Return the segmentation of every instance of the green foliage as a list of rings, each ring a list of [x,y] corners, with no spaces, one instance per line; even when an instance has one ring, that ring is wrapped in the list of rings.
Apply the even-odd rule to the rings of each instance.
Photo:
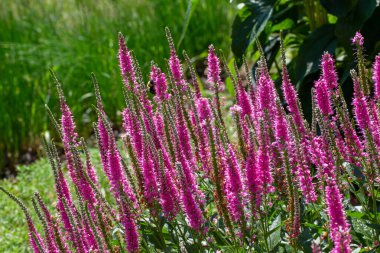
[[[264,29],[269,20],[273,13],[273,5],[275,2],[275,0],[268,0],[266,1],[259,1],[255,2],[247,1],[244,6],[239,12],[236,17],[233,23],[232,38],[232,50],[235,55],[236,59],[241,59],[247,48],[251,43]]]
[[[279,79],[280,53],[279,43],[280,29],[284,31],[284,39],[287,50],[288,66],[292,80],[297,86],[306,118],[311,119],[310,92],[312,81],[316,79],[320,58],[323,52],[327,51],[336,55],[337,69],[341,77],[340,81],[346,98],[350,100],[352,89],[352,83],[348,77],[350,69],[354,67],[354,50],[350,42],[356,31],[361,31],[362,35],[366,38],[364,46],[370,62],[380,50],[380,28],[377,23],[380,16],[380,7],[376,5],[376,0],[293,0],[266,0],[252,1],[246,0],[241,2],[242,6],[235,18],[232,33],[232,50],[237,58],[241,60],[244,54],[253,55],[255,61],[259,57],[253,42],[257,37],[262,45],[271,70]]]
[[[119,31],[126,35],[128,47],[136,49],[135,53],[146,75],[152,59],[162,66],[166,66],[164,57],[169,55],[167,43],[163,30],[165,26],[169,26],[173,33],[179,35],[174,40],[180,46],[179,53],[184,47],[192,57],[203,54],[209,44],[214,43],[216,48],[229,49],[229,31],[234,8],[228,1],[209,0],[189,1],[176,0],[138,1],[129,0],[103,1],[72,0],[64,1],[40,1],[6,0],[0,2],[0,87],[0,177],[4,176],[4,166],[11,170],[14,163],[18,161],[21,154],[35,151],[39,144],[39,135],[50,127],[44,104],[49,104],[54,114],[58,110],[57,98],[50,95],[56,91],[49,77],[48,68],[52,67],[55,71],[66,74],[60,77],[65,86],[74,115],[78,123],[83,125],[81,134],[85,136],[91,132],[91,123],[95,114],[91,106],[95,101],[89,76],[91,72],[97,73],[107,110],[112,121],[120,127],[120,119],[117,108],[121,108],[123,104],[120,74],[118,70],[117,51],[117,35]]]

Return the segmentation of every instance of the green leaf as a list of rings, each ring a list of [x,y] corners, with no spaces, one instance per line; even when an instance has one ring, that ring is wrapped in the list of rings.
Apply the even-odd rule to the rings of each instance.
[[[380,225],[379,224],[367,223],[366,224],[367,226],[374,229],[379,232],[380,230]]]
[[[304,41],[300,47],[298,54],[295,60],[295,74],[296,80],[298,80],[297,86],[298,88],[306,76],[317,71],[319,68],[321,55],[326,51],[332,53],[335,49],[337,43],[336,38],[334,34],[334,25],[323,25],[312,32]]]
[[[298,241],[301,246],[302,246],[303,252],[307,253],[311,253],[312,251],[311,244],[313,240],[313,236],[309,228],[306,228],[302,230],[302,232],[298,238]]]
[[[187,30],[193,13],[199,3],[199,0],[189,0],[188,3],[187,9],[185,17],[182,31],[181,36],[178,43],[177,44],[177,48],[179,48],[185,36]]]
[[[294,21],[292,19],[288,18],[284,20],[277,24],[273,26],[272,25],[271,32],[272,33],[278,31],[291,29],[294,25]]]
[[[281,215],[278,215],[270,226],[269,229],[270,229],[269,232],[270,236],[269,237],[269,248],[271,252],[281,241],[281,225],[282,227]]]
[[[372,237],[372,233],[371,229],[367,226],[368,225],[361,220],[355,218],[351,220],[352,229],[358,234],[362,235],[367,238],[371,238]]]
[[[304,223],[305,227],[310,228],[316,230],[318,230],[316,231],[320,234],[323,230],[323,227],[322,227],[318,225],[313,224],[308,222],[306,222]]]
[[[354,218],[361,219],[365,214],[361,212],[353,211],[348,211],[346,212],[347,216]]]
[[[264,29],[268,21],[271,17],[273,13],[273,6],[277,0],[260,0],[258,1],[247,1],[242,9],[240,10],[236,16],[232,26],[232,50],[234,54],[238,61],[241,61],[243,55],[248,47],[255,38],[257,38]]]
[[[346,15],[355,5],[357,1],[353,0],[320,0],[321,5],[330,13],[338,17],[342,17]]]

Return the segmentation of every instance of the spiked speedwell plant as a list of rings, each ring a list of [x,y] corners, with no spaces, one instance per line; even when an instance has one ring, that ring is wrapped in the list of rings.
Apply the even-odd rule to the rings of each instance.
[[[321,77],[316,81],[312,92],[313,108],[313,120],[310,125],[304,119],[296,91],[289,78],[282,49],[282,99],[278,94],[263,57],[259,59],[255,78],[251,77],[245,62],[249,84],[245,85],[236,64],[234,76],[229,70],[224,59],[218,57],[213,46],[209,46],[207,82],[212,86],[214,98],[202,97],[197,77],[187,54],[183,53],[190,72],[190,80],[186,79],[169,31],[166,31],[170,49],[167,74],[152,62],[149,87],[145,83],[134,55],[126,46],[122,34],[119,35],[119,56],[126,106],[122,113],[125,132],[122,136],[123,152],[119,147],[103,106],[97,82],[93,74],[98,120],[94,125],[103,171],[108,180],[113,198],[106,200],[101,191],[97,175],[83,139],[79,139],[72,116],[60,83],[52,72],[58,91],[62,113],[60,122],[48,111],[63,143],[65,157],[70,180],[63,173],[62,164],[54,143],[44,143],[54,175],[57,198],[57,214],[51,214],[37,192],[33,198],[33,205],[44,228],[43,236],[37,231],[27,209],[18,198],[0,188],[21,206],[25,213],[28,223],[31,246],[35,252],[239,252],[349,252],[362,249],[375,251],[379,249],[379,238],[380,112],[380,54],[376,58],[373,69],[367,69],[363,55],[363,39],[358,32],[352,41],[357,51],[358,69],[351,72],[354,85],[353,117],[342,94],[335,69],[333,56],[326,52],[321,58]],[[221,75],[222,67],[234,83],[236,104],[230,108],[235,130],[232,135],[222,108],[221,93],[223,86]],[[149,100],[149,92],[154,94],[154,98]]]

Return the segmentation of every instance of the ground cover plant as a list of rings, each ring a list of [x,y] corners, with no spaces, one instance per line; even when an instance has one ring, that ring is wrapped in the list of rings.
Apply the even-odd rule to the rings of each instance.
[[[357,69],[350,72],[354,85],[353,111],[349,111],[338,82],[333,56],[326,52],[321,57],[321,76],[315,81],[312,95],[313,115],[311,124],[304,119],[297,94],[286,69],[284,48],[282,52],[282,91],[284,96],[280,97],[269,74],[264,55],[258,43],[261,55],[253,78],[247,65],[243,63],[246,80],[237,66],[230,70],[222,54],[218,54],[211,44],[209,48],[207,81],[214,94],[209,98],[202,95],[198,81],[186,51],[183,56],[191,74],[190,78],[186,79],[169,30],[166,30],[170,51],[166,73],[152,62],[148,85],[143,79],[138,62],[126,45],[123,36],[119,35],[119,59],[126,107],[122,111],[124,132],[120,137],[124,147],[119,146],[102,101],[99,85],[94,74],[92,77],[95,89],[98,120],[93,124],[101,160],[102,174],[96,173],[83,138],[79,138],[69,105],[65,98],[62,86],[52,71],[52,76],[57,86],[61,111],[60,121],[48,109],[48,113],[62,140],[65,160],[61,159],[53,141],[47,141],[44,146],[54,175],[57,200],[56,211],[50,211],[38,192],[32,198],[34,208],[43,228],[38,231],[29,211],[19,199],[4,187],[0,189],[18,204],[24,212],[28,225],[30,246],[35,252],[277,252],[376,252],[379,248],[379,235],[380,101],[380,54],[371,66],[366,63],[363,50],[364,38],[358,32],[351,41],[357,56]],[[223,70],[234,84],[235,103],[226,115],[221,92],[224,87],[221,76]],[[108,180],[110,198],[98,189],[103,173]],[[63,174],[64,160],[70,177]]]

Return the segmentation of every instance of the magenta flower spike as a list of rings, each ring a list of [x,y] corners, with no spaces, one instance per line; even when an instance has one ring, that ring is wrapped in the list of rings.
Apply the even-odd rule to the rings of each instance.
[[[64,199],[69,207],[70,208],[72,208],[72,201],[70,193],[65,179],[61,170],[58,170],[58,174],[56,179],[55,185],[57,196],[58,201],[57,202],[57,209],[60,215],[60,218],[63,224],[63,226],[68,233],[67,237],[73,242],[77,241],[76,240],[73,234],[73,229],[69,220],[69,218],[63,203],[63,199]],[[71,211],[74,212],[73,208]]]
[[[118,192],[120,187],[120,183],[123,179],[120,164],[120,158],[114,147],[112,147],[116,144],[111,144],[111,148],[108,152],[108,168],[111,176],[110,180],[112,191],[117,195],[119,195],[115,193]]]
[[[186,185],[182,190],[182,198],[183,208],[191,228],[197,231],[200,231],[201,227],[204,223],[205,222],[200,208],[197,202],[195,201],[194,196],[191,191]]]
[[[149,206],[150,205],[151,205],[158,200],[158,189],[156,176],[155,171],[151,157],[151,152],[149,148],[148,143],[144,143],[144,151],[142,165],[144,180],[144,195],[145,199]]]
[[[326,198],[327,210],[330,220],[330,236],[334,244],[334,249],[330,252],[337,253],[347,253],[351,252],[350,244],[351,242],[350,227],[346,219],[342,201],[342,196],[334,180],[329,180],[326,187]]]
[[[269,151],[270,148],[265,139],[265,136],[263,136],[260,141],[260,145],[258,151],[257,158],[256,163],[257,161],[257,167],[260,172],[260,178],[261,182],[260,183],[263,187],[263,194],[266,194],[274,191],[274,187],[272,186],[273,180],[270,162]]]
[[[182,167],[180,163],[177,163],[176,165],[180,175],[181,179],[182,186],[180,190],[182,208],[186,216],[187,221],[191,228],[196,231],[201,232],[201,227],[205,221],[201,210],[198,201],[194,198],[196,198],[197,192],[195,188],[194,190],[194,185],[191,185],[192,182],[188,180],[186,175],[188,172]]]
[[[239,81],[238,86],[238,103],[239,105],[242,109],[241,115],[240,115],[243,120],[246,115],[248,115],[250,118],[252,114],[252,110],[248,95],[243,86],[241,81]]]
[[[338,79],[337,74],[335,69],[334,60],[332,56],[327,52],[326,51],[322,57],[322,64],[321,62],[322,68],[322,75],[327,85],[328,89],[334,89],[338,87]]]
[[[168,100],[170,98],[170,94],[167,93],[167,79],[165,73],[161,72],[159,68],[152,65],[151,70],[150,78],[153,83],[150,85],[153,85],[156,94],[155,97],[156,102],[160,102]]]
[[[333,112],[333,111],[330,99],[331,99],[331,96],[330,91],[325,80],[321,78],[319,80],[315,82],[315,92],[316,100],[318,107],[320,110],[323,116],[327,117],[334,113]]]
[[[45,247],[44,242],[42,239],[40,235],[37,231],[34,225],[29,213],[25,207],[23,207],[26,218],[29,231],[28,236],[29,234],[29,242],[35,253],[44,253],[40,251],[39,247],[40,245],[45,252],[46,249],[46,245]]]
[[[379,109],[376,105],[376,104],[375,100],[373,100],[369,102],[370,111],[371,119],[372,119],[371,124],[371,129],[372,135],[376,146],[380,151],[380,113]]]
[[[96,174],[95,169],[90,160],[87,160],[86,163],[86,172],[90,179],[95,183],[99,182],[98,181],[97,175]]]
[[[61,96],[60,100],[62,114],[61,118],[62,130],[63,141],[65,156],[67,160],[67,165],[71,179],[78,188],[79,191],[84,198],[92,203],[95,203],[95,197],[93,192],[90,186],[82,173],[86,173],[80,160],[76,160],[73,153],[72,148],[76,148],[78,145],[78,136],[75,130],[75,126],[70,109],[64,100],[65,99]]]
[[[132,190],[123,173],[121,165],[121,157],[119,152],[117,149],[114,137],[110,137],[110,144],[108,152],[108,169],[110,177],[111,190],[113,193],[116,199],[120,199],[120,188],[127,195],[129,199],[135,206],[137,209],[137,200]]]
[[[170,50],[169,67],[174,80],[176,86],[177,86],[181,89],[179,90],[185,91],[187,88],[183,73],[181,64],[179,59],[177,55],[173,40],[169,29],[167,28],[165,29],[166,33],[166,36],[169,43]]]
[[[220,62],[215,52],[214,46],[210,44],[209,48],[207,60],[208,62],[208,66],[207,81],[212,84],[214,84],[218,86],[221,84],[222,84],[220,77],[221,70],[220,66]]]
[[[257,153],[254,144],[252,139],[250,142],[248,154],[246,164],[247,186],[248,189],[251,197],[252,204],[255,208],[256,212],[259,208],[261,204],[261,196],[263,188],[261,177],[261,173],[257,165],[257,156],[256,158]],[[255,213],[252,214],[255,215]]]
[[[196,181],[193,169],[190,165],[183,152],[180,145],[176,144],[177,148],[176,149],[177,157],[178,155],[177,159],[180,163],[181,164],[184,178],[186,181],[188,186],[192,191],[193,192],[197,192]]]
[[[126,242],[128,252],[132,253],[136,253],[139,252],[139,240],[138,227],[137,227],[132,214],[130,208],[129,204],[125,197],[127,196],[123,196],[122,198],[121,196],[121,209],[122,213],[121,214],[122,218],[121,220],[125,230],[125,244]]]
[[[67,165],[69,172],[70,175],[73,181],[73,182],[77,182],[78,180],[77,181],[78,174],[75,167],[74,157],[71,150],[71,145],[76,146],[77,144],[77,134],[75,131],[75,124],[72,118],[72,115],[70,110],[68,106],[65,101],[61,98],[61,108],[62,114],[61,118],[62,130],[63,142],[65,154],[65,156],[67,160]]]
[[[195,101],[199,117],[201,124],[203,124],[209,119],[212,117],[212,114],[208,100],[205,98],[202,97],[198,99]]]
[[[106,174],[109,175],[108,168],[108,156],[109,138],[108,133],[104,124],[99,115],[98,120],[98,121],[96,125],[99,136],[98,137],[98,143],[99,149],[102,165],[102,167]]]
[[[305,197],[305,202],[308,203],[312,203],[316,201],[317,197],[312,180],[312,176],[310,171],[310,167],[306,162],[304,158],[302,153],[300,151],[300,153],[296,159],[298,160],[298,164],[296,170],[296,175],[297,175],[301,191]]]
[[[90,226],[87,221],[83,221],[83,225],[82,233],[84,237],[85,242],[87,246],[86,249],[87,252],[95,251],[95,252],[99,250],[98,244],[96,240],[95,236]]]
[[[357,45],[363,46],[364,44],[364,37],[362,36],[360,32],[356,32],[354,37],[352,39],[352,44]]]
[[[45,231],[46,243],[47,248],[49,252],[55,253],[59,253],[55,239],[53,228],[54,225],[52,221],[52,217],[47,207],[43,202],[41,197],[37,191],[34,196],[36,201],[37,202],[34,202],[37,208],[37,203],[38,203],[41,209],[44,219],[45,217],[46,222],[46,226],[47,230]]]
[[[182,90],[186,90],[186,84],[183,78],[182,69],[179,59],[175,51],[173,50],[171,50],[169,61],[169,66],[172,74],[175,81],[175,84],[181,88]]]
[[[369,129],[371,123],[368,106],[366,99],[360,86],[360,82],[358,77],[354,75],[353,77],[354,87],[354,96],[353,103],[355,118],[358,125],[364,133],[366,129]]]
[[[157,129],[158,138],[162,139],[162,137],[163,139],[165,135],[164,132],[164,123],[162,115],[160,113],[156,112],[154,115],[154,123]]]
[[[259,79],[258,96],[258,103],[260,111],[263,115],[266,111],[270,115],[275,115],[276,113],[276,96],[274,88],[274,84],[272,80],[263,72]]]
[[[184,120],[182,112],[180,107],[178,105],[177,112],[177,131],[180,138],[179,138],[182,151],[189,163],[193,164],[195,163],[194,158],[194,157],[190,143],[189,133]]]
[[[375,99],[380,100],[380,54],[378,54],[375,59],[375,61],[373,65],[373,72],[374,90],[374,95]]]
[[[161,170],[159,174],[160,194],[160,203],[164,212],[165,216],[170,220],[174,219],[176,216],[179,210],[177,203],[179,202],[179,198],[178,193],[171,174],[169,170],[164,165],[163,161],[160,161]]]
[[[232,218],[235,222],[241,219],[243,215],[243,197],[242,195],[243,191],[243,187],[239,167],[236,159],[235,154],[230,144],[228,147],[228,158],[226,158],[227,162],[227,169],[226,173],[227,173],[226,191],[227,195],[226,198],[228,203],[228,207]]]
[[[199,155],[202,162],[203,169],[208,173],[210,172],[210,166],[208,166],[208,162],[210,157],[210,153],[208,149],[209,144],[208,142],[208,138],[209,126],[207,122],[211,121],[213,116],[211,110],[210,105],[207,99],[202,97],[201,97],[197,99],[196,98],[195,104],[199,120],[199,125],[197,121],[196,123],[196,130],[199,137],[200,142],[199,143]]]
[[[125,85],[128,90],[133,91],[131,90],[137,91],[138,87],[138,84],[136,80],[136,76],[130,51],[127,49],[124,38],[120,32],[119,34],[119,50],[118,54],[121,73],[124,80]]]
[[[328,178],[334,179],[334,181],[336,177],[335,172],[336,168],[334,164],[334,160],[330,151],[328,142],[325,138],[324,136],[315,136],[311,142],[311,145],[309,146],[312,162],[317,166],[318,170],[317,178],[318,176],[319,180],[322,180]]]
[[[29,239],[29,241],[30,245],[35,253],[44,253],[45,249],[45,246],[42,239],[40,235],[36,230],[33,224],[33,228],[31,228],[29,227],[30,232],[28,233]],[[39,246],[41,246],[43,251],[41,251]]]
[[[275,120],[275,135],[279,145],[280,145],[281,149],[284,149],[284,145],[289,143],[288,142],[290,141],[288,127],[287,122],[283,111],[280,107],[277,111],[277,114]]]
[[[141,158],[143,153],[143,140],[141,128],[137,115],[135,115],[130,111],[131,110],[127,108],[125,109],[124,109],[122,114],[123,116],[123,126],[126,133],[128,134],[133,138],[131,138],[133,145],[138,157]]]
[[[299,132],[304,134],[306,130],[304,124],[302,117],[301,118],[300,108],[298,108],[298,99],[297,94],[289,78],[288,72],[286,68],[283,68],[282,73],[282,89],[286,103],[287,103],[287,107],[296,125]]]

